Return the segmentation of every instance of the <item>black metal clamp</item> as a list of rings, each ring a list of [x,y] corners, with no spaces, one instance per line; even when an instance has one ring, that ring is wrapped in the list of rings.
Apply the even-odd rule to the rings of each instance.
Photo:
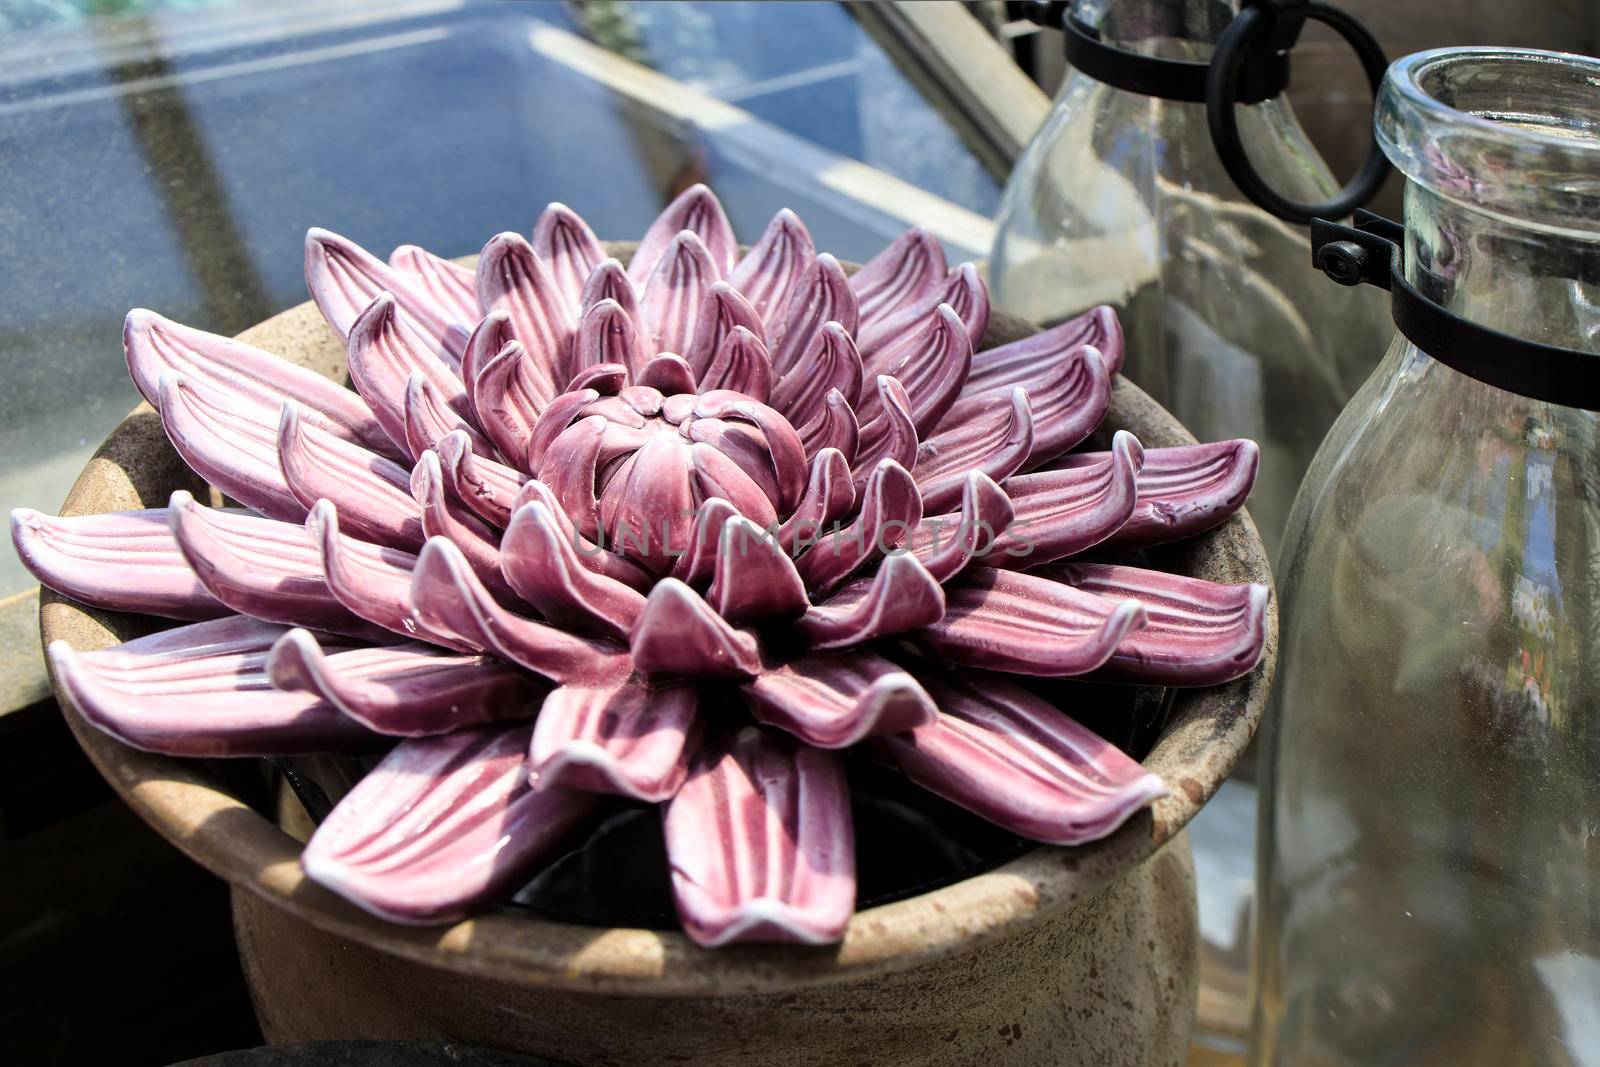
[[[1311,221],[1312,263],[1332,280],[1347,286],[1370,284],[1390,291],[1393,322],[1400,334],[1433,359],[1482,382],[1528,398],[1588,410],[1600,410],[1600,354],[1535,342],[1477,324],[1450,311],[1426,296],[1406,278],[1404,262],[1405,228],[1391,220],[1361,209],[1348,226],[1318,218]]]
[[[1244,0],[1237,15],[1219,0],[1207,9],[1211,24],[1202,31],[1207,37],[1220,35],[1210,63],[1147,56],[1104,43],[1099,30],[1073,15],[1066,0],[1036,0],[1027,9],[1029,20],[1062,29],[1065,34],[1067,63],[1084,75],[1119,89],[1162,99],[1205,104],[1211,137],[1225,170],[1248,199],[1280,218],[1303,224],[1317,217],[1343,217],[1375,196],[1388,174],[1390,166],[1374,138],[1358,175],[1332,200],[1308,205],[1283,197],[1270,188],[1251,164],[1239,135],[1236,107],[1275,98],[1289,85],[1291,54],[1307,19],[1327,25],[1348,42],[1360,60],[1374,95],[1389,64],[1380,44],[1360,21],[1323,0]]]

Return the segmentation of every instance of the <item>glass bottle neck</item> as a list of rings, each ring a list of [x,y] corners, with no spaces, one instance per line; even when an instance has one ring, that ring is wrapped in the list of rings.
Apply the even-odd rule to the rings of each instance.
[[[1098,31],[1103,42],[1131,51],[1164,58],[1201,61],[1209,59],[1214,44],[1238,11],[1239,0],[1078,0],[1071,9],[1073,17]]]

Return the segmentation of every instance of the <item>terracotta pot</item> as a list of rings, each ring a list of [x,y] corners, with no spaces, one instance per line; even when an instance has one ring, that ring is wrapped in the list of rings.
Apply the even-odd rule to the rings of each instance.
[[[363,1038],[446,1039],[582,1064],[694,1063],[699,1064],[1153,1064],[1182,1062],[1194,1011],[1197,939],[1190,858],[1182,829],[1225,777],[1257,726],[1275,660],[1277,615],[1269,610],[1266,654],[1254,673],[1220,688],[1180,691],[1146,765],[1172,785],[1172,793],[1101,842],[1073,849],[1040,847],[986,874],[854,915],[842,944],[824,948],[757,946],[702,950],[678,933],[582,927],[496,911],[447,928],[413,929],[380,921],[309,881],[300,871],[296,838],[231,794],[205,764],[137,752],[90,727],[62,700],[68,722],[98,769],[137,811],[181,849],[234,886],[235,928],[263,1030],[272,1042]],[[156,413],[142,405],[112,434],[86,468],[62,508],[68,515],[164,505],[175,487],[205,492],[164,439]],[[1243,513],[1180,549],[1178,565],[1184,572],[1222,582],[1270,582],[1268,565],[1251,521]],[[342,380],[343,348],[309,303],[253,327],[241,338]],[[156,620],[88,609],[45,591],[41,612],[43,638],[95,650],[160,627]],[[1191,443],[1190,434],[1135,386],[1119,380],[1100,436],[1129,428],[1149,447]],[[998,345],[1033,331],[1020,321],[996,314],[984,342]]]

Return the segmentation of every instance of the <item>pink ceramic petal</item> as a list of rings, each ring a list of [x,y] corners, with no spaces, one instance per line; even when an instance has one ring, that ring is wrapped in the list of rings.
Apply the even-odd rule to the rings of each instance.
[[[812,461],[806,492],[794,512],[779,529],[779,543],[792,555],[815,544],[835,523],[854,508],[856,496],[851,472],[845,455],[834,448],[825,448],[816,453]]]
[[[591,540],[611,542],[609,531],[602,532],[599,501],[596,497],[596,482],[601,450],[605,443],[609,423],[603,415],[592,415],[580,419],[561,431],[544,450],[536,471],[539,481],[546,485],[559,503],[558,512],[567,516],[576,526],[582,536]]]
[[[414,278],[424,294],[445,312],[450,322],[465,327],[478,321],[480,316],[475,289],[474,273],[471,269],[436,255],[418,246],[409,244],[398,246],[389,256],[389,265],[396,271]]]
[[[758,312],[768,332],[779,326],[791,296],[807,266],[814,260],[816,253],[811,236],[797,215],[786,208],[780,210],[769,223],[761,237],[729,275],[730,283],[745,296]]]
[[[618,363],[635,375],[642,370],[647,360],[635,320],[617,301],[608,298],[597,302],[585,309],[579,323],[575,341],[571,369],[575,376],[594,366]]]
[[[705,376],[724,342],[736,329],[747,331],[759,339],[764,337],[765,330],[759,313],[742,294],[726,282],[717,281],[708,288],[696,322],[695,331],[682,355],[693,369],[697,378]]]
[[[972,356],[971,343],[964,324],[949,305],[941,304],[917,328],[895,343],[880,348],[864,365],[864,372],[871,380],[886,375],[898,380],[906,391],[915,427],[923,437],[936,425],[955,402],[967,377]],[[856,412],[861,420],[870,420],[882,411],[878,395],[864,397]]]
[[[894,240],[851,277],[851,285],[858,298],[862,325],[871,326],[922,299],[946,278],[946,261],[942,247],[936,238],[919,228],[913,227]]]
[[[1034,425],[1033,449],[1026,466],[1033,468],[1083,441],[1102,420],[1110,400],[1111,382],[1104,360],[1096,349],[1085,345],[1019,385],[1002,385],[975,392],[969,386],[942,420],[942,427],[954,429],[987,422],[999,416],[1009,404],[1012,392],[1021,387],[1029,396]]]
[[[595,544],[584,537],[561,506],[552,491],[544,483],[534,480],[524,484],[512,508],[513,514],[526,504],[535,501],[542,502],[560,525],[563,535],[574,548],[581,564],[588,570],[610,577],[636,590],[648,590],[654,579],[635,564]]]
[[[421,509],[421,523],[428,538],[445,537],[459,548],[478,577],[499,600],[512,603],[517,599],[501,573],[499,534],[476,515],[454,500],[447,492],[441,461],[436,453],[425,451],[412,473],[410,487],[414,499]]]
[[[772,388],[772,369],[767,349],[758,336],[744,327],[736,326],[725,337],[710,366],[701,377],[700,386],[703,391],[726,390],[742,393],[764,403],[768,401]]]
[[[803,444],[793,427],[777,411],[744,395],[724,390],[704,393],[695,405],[694,414],[701,419],[737,419],[755,426],[764,438],[778,492],[772,501],[781,512],[787,513],[797,505],[806,487],[808,461]]]
[[[822,413],[825,398],[830,390],[837,390],[852,407],[860,401],[863,378],[863,368],[861,358],[849,333],[837,322],[829,322],[824,324],[796,366],[776,384],[770,405],[780,412],[796,427],[802,427]]]
[[[427,630],[452,634],[471,645],[483,648],[559,683],[591,680],[612,675],[619,667],[617,650],[606,644],[579,638],[510,612],[499,605],[469,567],[459,548],[444,538],[430,538],[419,557],[413,577],[411,600],[416,619]]]
[[[651,333],[640,309],[638,292],[626,271],[616,259],[607,259],[595,268],[586,282],[580,301],[580,314],[587,311],[600,301],[611,300],[617,303],[631,319],[644,359],[655,354]]]
[[[440,737],[402,741],[338,804],[308,842],[300,862],[310,878],[374,914],[394,922],[432,925],[458,919],[500,898],[527,881],[542,862],[552,858],[594,811],[597,801],[589,794],[554,789],[537,792],[527,783],[527,754],[531,726],[470,728]]]
[[[714,273],[712,280],[723,278],[731,271],[738,256],[737,238],[718,199],[704,184],[696,184],[677,196],[661,213],[643,235],[628,268],[628,276],[638,288],[645,289],[646,282],[682,231],[692,232],[707,250]]]
[[[274,416],[284,402],[291,399],[299,406],[306,421],[342,439],[388,455],[398,455],[396,447],[360,398],[316,373],[241,342],[184,326],[142,308],[128,312],[122,339],[131,376],[140,393],[154,406],[159,405],[159,380],[167,370],[198,383],[236,408],[258,404]]]
[[[860,429],[857,418],[847,398],[838,389],[830,389],[823,402],[823,409],[798,431],[808,456],[815,457],[825,450],[838,451],[848,463],[853,463],[859,449]]]
[[[928,510],[941,510],[954,504],[970,472],[978,471],[997,481],[1005,481],[1025,464],[1034,449],[1034,419],[1026,391],[1017,386],[1011,392],[1009,409],[990,413],[988,418],[951,425],[935,433],[920,445],[917,464],[913,471]]]
[[[697,759],[688,780],[666,807],[664,826],[678,913],[688,935],[700,945],[783,941],[822,944],[839,940],[853,911],[855,892],[854,845],[847,786],[838,756],[800,744],[777,733],[750,728]]]
[[[615,479],[607,493],[621,481],[614,513],[602,516],[609,535],[604,544],[654,574],[668,573],[688,542],[695,509],[690,483],[690,445],[676,434],[653,434],[636,454],[626,478]]]
[[[450,653],[420,643],[324,651],[313,635],[304,629],[293,629],[282,635],[272,647],[266,672],[277,689],[316,695],[376,733],[408,737],[429,736],[503,720],[530,720],[535,714],[545,687],[529,676],[491,657]]]
[[[833,256],[823,252],[814,258],[798,280],[785,310],[781,326],[768,337],[775,372],[780,378],[794,370],[811,346],[816,335],[827,322],[836,322],[848,333],[854,334],[860,319],[856,297],[842,268]]]
[[[210,619],[228,613],[228,609],[205,589],[179,550],[170,530],[166,508],[69,517],[53,517],[25,507],[11,511],[11,533],[17,555],[28,571],[44,585],[85,604],[111,610],[186,619]]]
[[[534,252],[547,267],[556,286],[575,314],[579,308],[585,283],[596,266],[608,258],[603,247],[587,223],[575,212],[563,204],[554,201],[542,212],[533,230],[531,244]]]
[[[975,267],[969,263],[963,263],[949,273],[946,278],[917,301],[862,327],[856,334],[856,341],[869,366],[879,354],[897,348],[909,337],[920,331],[928,316],[941,304],[948,304],[965,325],[971,345],[975,348],[981,343],[989,318],[988,291]]]
[[[701,733],[698,690],[692,685],[652,685],[633,679],[618,685],[603,687],[562,686],[548,696],[540,710],[532,738],[530,765],[532,782],[536,789],[565,788],[621,795],[651,803],[669,800],[682,786]]]
[[[168,510],[169,523],[180,551],[211,595],[232,609],[258,619],[381,640],[388,636],[345,608],[332,593],[322,575],[320,550],[304,527],[244,513],[201,507],[187,491],[174,492]]]
[[[520,341],[511,341],[480,371],[474,395],[477,420],[501,455],[516,463],[522,459],[533,431],[553,394]]]
[[[576,325],[575,311],[529,243],[518,234],[505,232],[491,239],[480,255],[476,271],[476,286],[480,306],[484,312],[503,311],[509,315],[511,334],[527,351],[525,386],[534,397],[540,410],[555,394],[560,383],[570,379],[571,353]]]
[[[423,452],[436,448],[444,437],[453,433],[465,434],[476,451],[483,454],[498,454],[478,430],[448,407],[423,373],[414,371],[408,379],[403,408],[405,442],[409,455],[420,456]]]
[[[295,522],[302,521],[307,510],[287,485],[278,461],[277,418],[258,405],[236,408],[221,397],[170,372],[163,374],[159,388],[158,407],[167,436],[186,463],[212,485],[234,499],[270,517]]]
[[[717,614],[732,622],[791,618],[800,614],[809,606],[806,587],[793,561],[773,533],[763,529],[742,516],[733,516],[722,525],[712,583],[705,597]]]
[[[1107,836],[1138,811],[1168,792],[1162,781],[1110,744],[1072,721],[1042,699],[995,675],[921,678],[941,710],[936,723],[873,741],[874,752],[921,786],[1027,838],[1056,845],[1078,845]]]
[[[672,353],[662,352],[653,357],[638,375],[637,385],[655,389],[667,396],[682,394],[692,394],[696,392],[695,373],[688,361]]]
[[[823,536],[797,560],[797,565],[808,589],[824,594],[834,589],[862,566],[905,544],[923,516],[922,502],[915,482],[905,469],[891,460],[884,460],[872,473],[861,496],[861,508],[855,520],[849,526]]]
[[[690,352],[703,317],[711,313],[709,291],[719,276],[706,247],[694,233],[686,231],[677,235],[661,257],[656,269],[649,275],[644,285],[640,309],[649,330],[648,335],[654,350],[686,354]]]
[[[735,678],[756,676],[762,671],[756,638],[729,625],[691,587],[669,576],[660,580],[651,590],[644,610],[639,616],[630,637],[633,666],[649,677]]]
[[[1147,625],[1126,637],[1096,677],[1114,681],[1173,686],[1211,686],[1231,681],[1254,670],[1264,651],[1269,587],[1259,584],[1228,585],[1138,568],[1092,564],[1071,564],[1060,567],[1059,576],[1081,590],[1112,599],[1130,598],[1142,604],[1148,617]]]
[[[305,247],[305,270],[308,290],[329,323],[342,338],[348,338],[355,322],[380,294],[390,293],[399,304],[406,330],[420,338],[426,347],[452,367],[459,365],[472,318],[459,319],[449,305],[435,300],[423,280],[385,264],[354,242],[326,230],[314,228],[307,232]]]
[[[473,330],[467,342],[460,369],[460,374],[471,410],[477,412],[476,384],[483,368],[503,350],[506,344],[514,340],[509,314],[501,309],[485,315]]]
[[[1014,513],[1012,502],[1000,485],[980,471],[971,471],[964,482],[959,513],[924,518],[910,537],[911,549],[936,581],[942,585],[979,558],[992,566],[996,543],[1013,523]]]
[[[503,528],[509,520],[518,494],[526,476],[520,472],[476,453],[471,438],[463,432],[456,431],[442,437],[435,451],[438,456],[446,490],[451,497],[465,504],[480,517],[491,524]]]
[[[326,498],[338,507],[347,527],[368,540],[409,549],[420,548],[423,538],[420,509],[409,493],[409,471],[390,460],[329,434],[304,419],[293,401],[284,403],[278,427],[278,460],[284,480],[296,499],[307,509]]]
[[[501,543],[501,566],[510,586],[550,622],[583,631],[625,639],[644,607],[646,598],[629,586],[583,567],[578,551],[546,504],[536,501],[519,508]]]
[[[601,394],[595,389],[588,387],[579,387],[568,391],[556,398],[540,417],[527,441],[525,453],[528,471],[538,471],[546,451],[556,438],[582,416],[589,405],[600,398]]]
[[[1114,375],[1120,370],[1124,353],[1123,334],[1115,313],[1110,307],[1100,306],[1073,319],[1011,343],[975,353],[967,390],[971,393],[1026,383],[1085,345],[1091,345],[1102,354],[1109,374]]]
[[[808,744],[823,748],[847,748],[872,735],[903,732],[935,721],[936,706],[918,681],[896,664],[870,651],[856,650],[848,654],[815,654],[780,666],[741,687],[753,715],[760,722],[786,730]]]
[[[1027,569],[1075,555],[1105,541],[1126,523],[1135,508],[1137,480],[1145,452],[1131,433],[1118,431],[1113,440],[1113,449],[1098,463],[1013,477],[1005,483],[1015,509],[1015,522],[996,545],[991,565],[1011,569]]]
[[[349,328],[347,360],[352,383],[371,408],[383,429],[398,445],[406,445],[406,390],[412,373],[420,373],[433,386],[440,401],[451,409],[458,418],[467,419],[471,414],[464,387],[450,366],[420,343],[398,318],[394,297],[381,292]]]
[[[971,566],[945,588],[946,610],[943,619],[917,633],[918,641],[949,663],[1043,677],[1078,676],[1103,666],[1130,632],[1146,623],[1146,611],[1134,600],[1113,601],[1083,592],[1046,577]]]
[[[1259,447],[1249,439],[1146,450],[1137,482],[1137,501],[1127,522],[1097,547],[1101,553],[1110,554],[1194,536],[1221,524],[1243,506],[1253,485],[1259,461]],[[1085,453],[1063,456],[1051,465],[1066,470],[1105,463],[1110,455],[1106,453]]]
[[[919,452],[919,440],[910,399],[902,385],[893,377],[881,376],[875,381],[880,415],[861,426],[853,466],[858,483],[863,482],[871,471],[882,461],[890,458],[908,469],[915,465]]]
[[[844,586],[837,594],[808,610],[796,625],[796,630],[812,647],[821,649],[850,647],[885,636],[911,631],[937,623],[946,613],[946,599],[942,587],[913,554],[899,553],[887,557],[870,578],[863,577]]]
[[[741,515],[732,503],[721,497],[708,496],[697,507],[688,542],[672,568],[671,576],[692,586],[705,589],[712,580],[721,543],[721,531],[728,521]]]
[[[77,653],[65,641],[52,641],[47,652],[60,690],[90,723],[124,743],[142,750],[187,757],[247,756],[372,751],[379,743],[373,734],[315,694],[279,692],[270,685],[265,665],[272,643],[284,632],[284,628],[237,615],[167,630],[105,650]]]

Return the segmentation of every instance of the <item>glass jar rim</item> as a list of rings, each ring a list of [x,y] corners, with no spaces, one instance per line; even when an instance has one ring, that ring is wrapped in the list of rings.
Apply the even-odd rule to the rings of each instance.
[[[1393,62],[1379,94],[1375,120],[1379,142],[1387,156],[1408,179],[1435,192],[1533,224],[1553,225],[1592,233],[1600,229],[1600,59],[1569,53],[1501,47],[1450,47],[1415,53]]]

